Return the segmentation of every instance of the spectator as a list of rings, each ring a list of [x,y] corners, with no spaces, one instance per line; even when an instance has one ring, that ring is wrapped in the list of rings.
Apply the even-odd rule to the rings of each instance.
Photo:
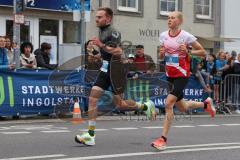
[[[214,54],[210,54],[209,53],[208,58],[206,62],[206,71],[210,76],[210,88],[213,89],[214,89],[214,83],[215,85],[214,77],[216,73],[216,62],[215,64],[216,60],[216,56]],[[214,93],[213,93],[214,95],[216,94]],[[215,96],[210,96],[213,97]]]
[[[210,75],[206,72],[201,70],[202,68],[202,60],[201,58],[196,56],[192,56],[191,61],[191,66],[192,70],[191,68],[192,73],[197,79],[200,83],[204,89],[206,93],[207,91],[209,94],[212,90],[211,91],[209,81]]]
[[[235,88],[234,86],[235,92],[234,97],[235,95],[235,100],[236,100],[238,105],[236,107],[236,113],[239,114],[240,114],[240,81],[238,77],[238,83],[237,81]],[[237,58],[234,63],[233,65],[233,69],[235,75],[236,74],[240,75],[240,52],[237,56]]]
[[[229,59],[231,59],[231,54],[229,52],[225,52],[227,62]]]
[[[14,49],[18,49],[19,47],[16,42],[12,42],[12,47],[13,51]]]
[[[227,68],[227,63],[226,56],[225,52],[221,51],[220,51],[218,55],[218,57],[216,61],[216,68],[217,72],[215,76],[215,81],[214,90],[215,96],[214,94],[216,102],[219,102],[219,86],[222,85],[222,75],[223,71]]]
[[[21,45],[20,49],[21,53],[20,60],[20,67],[28,69],[35,69],[37,68],[37,64],[35,56],[32,52],[33,50],[33,45],[29,42],[25,42]]]
[[[99,70],[101,68],[102,64],[101,54],[95,49],[93,44],[91,40],[90,40],[85,44],[86,60],[86,69],[91,70]]]
[[[45,68],[48,69],[52,70],[58,67],[57,66],[56,64],[50,64],[50,58],[51,44],[45,42],[41,44],[41,48],[36,50],[34,53],[36,55],[37,67]]]
[[[1,70],[5,70],[9,69],[11,70],[15,68],[16,67],[12,64],[9,64],[8,62],[7,53],[8,55],[7,50],[5,47],[5,37],[1,36],[0,37],[0,68]]]
[[[136,48],[136,55],[134,61],[136,64],[137,69],[142,72],[145,73],[153,73],[156,68],[156,66],[152,58],[148,55],[144,53],[144,46],[142,45],[137,45]]]
[[[236,60],[235,61],[233,67],[234,74],[240,74],[240,53],[239,53]]]
[[[226,59],[227,63],[224,68],[223,70],[222,77],[224,79],[226,75],[231,74],[233,74],[234,70],[233,72],[233,65],[236,59],[237,54],[236,51],[232,51],[230,55],[229,53],[230,56],[226,56]]]
[[[138,70],[135,63],[134,62],[135,56],[133,54],[129,54],[128,57],[128,58],[124,63],[127,69],[127,78],[137,79],[139,77],[139,73],[137,72]]]
[[[10,64],[14,64],[14,52],[13,52],[11,39],[8,37],[6,37],[5,40],[6,41],[5,48],[7,49],[8,53],[7,58],[8,56],[8,63]]]

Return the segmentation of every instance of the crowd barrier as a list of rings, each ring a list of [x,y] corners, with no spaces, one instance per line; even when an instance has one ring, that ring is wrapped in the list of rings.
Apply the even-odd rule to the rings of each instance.
[[[34,70],[17,70],[15,71],[0,71],[0,116],[28,115],[30,114],[47,115],[52,114],[55,106],[59,105],[70,104],[65,102],[67,101],[73,102],[73,97],[79,97],[80,106],[82,110],[87,110],[87,106],[88,98],[91,87],[98,72],[96,71],[75,70],[67,71]],[[164,73],[157,73],[153,75],[144,75],[136,80],[128,80],[127,83],[124,95],[124,99],[133,99],[137,101],[143,101],[151,99],[158,108],[163,108],[168,91],[168,86],[166,82],[166,78]],[[184,98],[199,101],[203,101],[207,98],[208,94],[205,93],[198,81],[196,81],[194,77],[191,77],[189,82],[184,92]],[[113,109],[112,96],[111,92],[107,91],[98,103],[99,109]]]
[[[236,107],[240,106],[240,75],[234,74],[229,74],[228,76],[227,74],[224,80],[224,103],[225,107],[232,106],[236,108]]]

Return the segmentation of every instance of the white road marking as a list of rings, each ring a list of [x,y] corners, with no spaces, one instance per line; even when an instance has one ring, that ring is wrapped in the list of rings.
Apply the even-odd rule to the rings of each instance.
[[[50,128],[48,127],[53,127],[53,125],[18,125],[16,126],[10,126],[10,128],[24,129],[26,128],[37,127],[45,127]]]
[[[39,132],[46,133],[67,133],[72,131],[68,130],[47,130],[45,131],[41,131]]]
[[[224,126],[240,126],[240,124],[221,124]]]
[[[67,133],[72,131],[66,130],[50,130],[48,131],[41,131],[39,132],[46,133]]]
[[[110,129],[95,129],[95,131],[108,131]],[[80,129],[81,132],[87,132],[89,130],[87,129]]]
[[[192,148],[186,149],[168,150],[156,152],[148,152],[130,153],[119,154],[105,155],[94,156],[84,157],[68,158],[64,158],[64,160],[89,160],[108,159],[112,158],[129,157],[139,156],[156,155],[172,153],[176,153],[193,152],[205,151],[218,150],[225,150],[240,149],[240,146],[226,146],[222,147],[218,147],[212,148],[214,147],[202,148]],[[55,160],[63,160],[61,159],[52,159]]]
[[[2,134],[10,135],[19,134],[29,134],[33,132],[0,132]]]
[[[235,142],[237,143],[214,143],[204,144],[190,145],[175,146],[168,146],[167,149],[171,149],[182,148],[186,148],[199,147],[203,147],[216,146],[220,146],[235,145],[240,145],[240,141],[239,143]]]
[[[64,157],[67,155],[61,154],[56,154],[54,155],[46,155],[38,156],[24,157],[9,158],[0,159],[1,160],[24,160],[37,159],[52,158]]]
[[[3,130],[9,130],[11,128],[7,127],[0,127],[0,131]]]
[[[16,129],[31,130],[52,130],[50,129],[55,130],[59,130],[63,129],[64,130],[69,129],[65,127],[55,127],[52,125],[41,125],[37,126],[27,125],[23,126],[25,125],[21,125],[19,126],[10,126],[11,129]]]
[[[184,126],[172,126],[175,128],[191,128],[196,126],[192,126],[186,125]]]
[[[210,125],[199,125],[197,126],[204,127],[216,127],[221,125],[212,124],[208,124]]]
[[[148,129],[162,129],[164,127],[156,126],[150,126],[148,127],[143,127],[141,128]]]
[[[114,130],[137,130],[139,128],[134,128],[128,127],[130,128],[111,128]]]

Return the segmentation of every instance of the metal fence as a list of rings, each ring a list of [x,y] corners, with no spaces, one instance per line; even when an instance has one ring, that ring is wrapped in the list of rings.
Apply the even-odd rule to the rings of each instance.
[[[230,74],[226,76],[224,80],[224,106],[229,108],[230,107],[234,107],[234,109],[238,108],[240,105],[240,75],[238,74]]]

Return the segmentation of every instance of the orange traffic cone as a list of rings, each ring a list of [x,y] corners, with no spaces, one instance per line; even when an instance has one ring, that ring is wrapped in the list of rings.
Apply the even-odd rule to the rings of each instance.
[[[72,123],[77,124],[78,123],[82,123],[83,121],[82,117],[81,116],[81,110],[78,102],[76,100],[74,104],[73,114]]]

